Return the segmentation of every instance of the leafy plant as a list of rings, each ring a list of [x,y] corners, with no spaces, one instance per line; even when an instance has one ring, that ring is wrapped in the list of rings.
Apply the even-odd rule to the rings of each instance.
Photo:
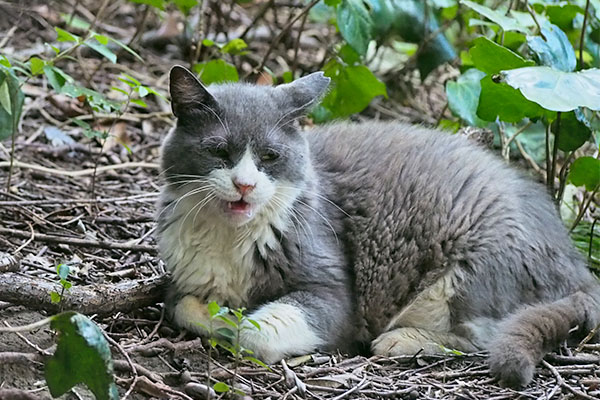
[[[245,308],[240,308],[233,311],[227,307],[222,307],[213,301],[207,305],[210,318],[207,326],[198,322],[198,324],[207,331],[209,345],[207,367],[207,385],[211,387],[211,374],[212,350],[218,347],[222,348],[234,357],[234,374],[232,386],[230,386],[223,382],[217,382],[212,388],[218,393],[226,393],[230,392],[243,395],[244,393],[235,388],[235,380],[237,377],[237,372],[241,361],[248,361],[268,369],[270,368],[259,360],[252,356],[253,352],[249,349],[244,348],[240,342],[240,335],[243,330],[252,329],[256,329],[260,330],[260,324],[244,315]],[[215,321],[219,321],[223,323],[221,327],[215,329]]]
[[[50,291],[51,301],[52,303],[56,304],[60,303],[63,299],[64,294],[65,290],[69,290],[72,286],[72,283],[67,280],[70,272],[70,267],[66,264],[59,264],[56,268],[56,272],[59,278],[59,283],[61,286],[61,292],[59,293],[55,291]]]

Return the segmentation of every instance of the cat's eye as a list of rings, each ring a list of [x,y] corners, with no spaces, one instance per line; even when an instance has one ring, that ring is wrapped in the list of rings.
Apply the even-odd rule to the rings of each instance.
[[[229,159],[229,153],[225,148],[219,147],[214,148],[210,149],[210,153],[214,156],[223,159]]]
[[[267,152],[261,155],[261,160],[267,162],[278,160],[279,156],[277,153],[274,152]]]

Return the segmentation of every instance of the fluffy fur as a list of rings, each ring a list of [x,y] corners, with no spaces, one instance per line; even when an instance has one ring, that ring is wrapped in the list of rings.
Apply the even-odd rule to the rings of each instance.
[[[200,323],[207,317],[206,304],[212,300],[234,307],[245,306],[264,329],[260,331],[245,330],[241,343],[268,362],[315,349],[353,351],[370,343],[373,353],[390,355],[443,352],[445,347],[466,351],[489,349],[491,371],[505,385],[520,386],[530,382],[536,363],[577,325],[583,333],[600,323],[600,287],[571,243],[551,201],[541,186],[528,180],[489,153],[454,135],[399,123],[331,124],[302,133],[294,122],[316,103],[330,82],[320,72],[279,87],[258,87],[242,84],[214,86],[207,90],[185,69],[175,66],[171,73],[171,95],[178,126],[166,137],[161,160],[167,182],[160,201],[158,237],[161,253],[174,279],[167,302],[175,323],[202,334]]]

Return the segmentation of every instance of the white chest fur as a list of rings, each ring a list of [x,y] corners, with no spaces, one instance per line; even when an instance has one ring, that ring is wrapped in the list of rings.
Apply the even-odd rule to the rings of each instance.
[[[234,307],[239,307],[245,304],[252,284],[252,275],[255,268],[255,250],[264,255],[268,249],[275,249],[279,244],[269,224],[267,216],[258,216],[250,223],[240,227],[233,227],[221,219],[218,211],[203,210],[198,216],[192,211],[196,203],[191,199],[184,199],[179,203],[171,218],[175,221],[160,235],[159,246],[164,259],[173,276],[173,281],[181,294],[193,294],[203,301],[214,301]],[[164,212],[170,213],[171,209]]]

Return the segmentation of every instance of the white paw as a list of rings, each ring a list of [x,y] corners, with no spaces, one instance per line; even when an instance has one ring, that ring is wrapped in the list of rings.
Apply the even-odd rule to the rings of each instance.
[[[426,337],[416,328],[399,328],[382,334],[372,342],[371,347],[374,354],[387,356],[414,355],[418,353],[431,354],[438,354],[443,352],[443,348],[432,340]]]
[[[273,302],[263,306],[248,317],[260,324],[260,331],[251,324],[246,322],[240,336],[241,345],[253,351],[254,356],[269,364],[274,363],[290,355],[305,354],[311,352],[324,343],[323,341],[309,325],[306,320],[304,312],[299,308],[289,304]]]

